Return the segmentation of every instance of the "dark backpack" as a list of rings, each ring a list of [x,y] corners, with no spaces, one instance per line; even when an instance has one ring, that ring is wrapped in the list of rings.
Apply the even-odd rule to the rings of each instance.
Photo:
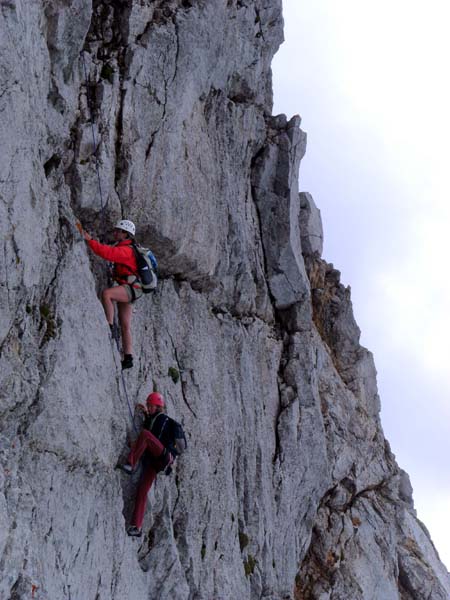
[[[187,443],[185,434],[182,425],[164,413],[159,413],[155,418],[152,425],[151,431],[171,453],[175,456],[182,454],[187,449]]]
[[[138,271],[138,275],[142,288],[144,294],[149,293],[155,290],[157,285],[157,262],[152,252],[147,248],[140,247],[134,242],[131,244],[134,251],[137,263]]]

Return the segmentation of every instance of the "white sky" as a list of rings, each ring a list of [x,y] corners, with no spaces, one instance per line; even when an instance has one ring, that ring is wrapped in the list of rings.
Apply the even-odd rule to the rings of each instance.
[[[378,376],[384,430],[401,467],[410,474],[418,516],[425,523],[445,565],[450,566],[450,348],[450,265],[448,232],[450,225],[449,181],[450,107],[449,61],[450,57],[450,2],[446,0],[379,0],[375,3],[364,0],[283,0],[286,40],[273,61],[275,113],[301,114],[303,128],[308,134],[308,148],[300,169],[300,191],[310,191],[322,213],[325,238],[324,258],[341,270],[343,283],[351,286],[355,315],[362,332],[362,343],[374,353]]]

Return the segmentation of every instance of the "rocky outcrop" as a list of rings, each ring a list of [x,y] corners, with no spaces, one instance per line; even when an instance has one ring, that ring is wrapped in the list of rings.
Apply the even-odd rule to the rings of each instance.
[[[9,0],[0,7],[0,112],[1,152],[0,411],[0,598],[15,600],[213,599],[445,599],[450,594],[450,582],[424,527],[415,517],[408,477],[396,464],[381,430],[375,368],[371,354],[359,345],[359,331],[352,314],[350,291],[340,284],[338,272],[320,258],[323,237],[320,216],[310,195],[298,193],[298,167],[307,143],[298,118],[272,117],[270,62],[282,39],[281,0],[36,1]],[[107,282],[103,263],[90,255],[73,224],[79,218],[92,233],[102,239],[121,215],[137,222],[139,241],[152,247],[162,270],[158,291],[136,303],[133,325],[135,368],[121,377],[120,362],[96,294]],[[171,477],[160,476],[151,492],[142,540],[131,540],[124,532],[136,483],[113,469],[135,432],[129,409],[155,386],[166,396],[169,411],[185,424],[189,447]]]

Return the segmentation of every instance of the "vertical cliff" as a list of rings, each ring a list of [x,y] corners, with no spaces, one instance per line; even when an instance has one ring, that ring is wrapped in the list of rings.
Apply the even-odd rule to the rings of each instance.
[[[270,61],[282,40],[281,0],[4,0],[0,6],[0,211],[1,245],[0,318],[0,598],[19,600],[263,599],[330,600],[445,600],[450,595],[450,580],[423,526],[415,516],[408,477],[396,464],[380,425],[375,366],[371,354],[359,344],[359,331],[353,317],[349,289],[340,285],[339,272],[321,259],[322,232],[319,212],[309,194],[298,194],[298,168],[307,143],[298,118],[272,117]],[[159,260],[162,276],[158,291],[135,304],[133,326],[135,367],[124,375],[130,403],[141,401],[155,384],[167,399],[169,412],[184,423],[190,445],[171,477],[160,476],[151,493],[142,539],[128,539],[125,531],[135,484],[113,469],[134,432],[121,378],[120,365],[97,294],[106,281],[104,264],[88,253],[73,224],[79,218],[92,234],[103,239],[120,216],[136,221],[138,241],[151,247]]]

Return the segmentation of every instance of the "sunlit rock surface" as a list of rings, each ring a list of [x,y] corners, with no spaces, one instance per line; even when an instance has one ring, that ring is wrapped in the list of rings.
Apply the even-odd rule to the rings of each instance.
[[[0,226],[1,230],[0,345],[0,598],[19,600],[263,599],[268,600],[444,600],[450,596],[450,581],[423,525],[416,519],[408,477],[396,464],[381,430],[375,366],[371,354],[359,345],[359,330],[353,317],[349,290],[340,285],[339,272],[320,258],[323,238],[320,214],[309,194],[298,194],[298,167],[307,143],[298,118],[272,117],[270,61],[282,40],[281,0],[131,0],[127,2],[72,0],[7,0],[0,6]],[[134,431],[121,379],[119,352],[112,343],[97,293],[106,283],[105,264],[88,252],[73,224],[79,218],[93,235],[105,240],[114,221],[123,216],[137,222],[139,242],[150,245],[160,261],[161,281],[156,293],[137,302],[133,324],[135,367],[124,374],[130,405],[143,400],[155,383],[167,399],[169,412],[185,424],[189,447],[171,477],[160,476],[150,494],[143,537],[136,541],[125,536],[136,481],[122,478],[114,468]]]

